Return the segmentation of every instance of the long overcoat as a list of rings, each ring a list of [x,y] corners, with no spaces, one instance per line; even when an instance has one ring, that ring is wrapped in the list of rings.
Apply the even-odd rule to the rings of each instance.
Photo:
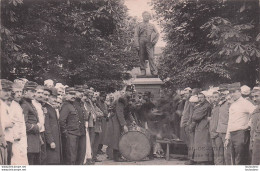
[[[24,98],[21,102],[21,107],[22,107],[25,119],[26,130],[27,136],[27,145],[28,145],[27,149],[27,153],[38,153],[40,152],[41,144],[39,129],[38,125],[37,124],[39,121],[37,111],[33,105],[30,99]]]
[[[194,161],[197,162],[209,162],[213,160],[213,151],[210,139],[209,126],[209,122],[208,117],[210,116],[211,110],[211,105],[206,101],[195,108],[192,116],[192,121],[196,123],[194,138]]]
[[[62,160],[62,156],[61,137],[59,122],[57,116],[56,110],[50,105],[49,104],[45,104],[44,107],[45,107],[47,112],[45,115],[45,134],[46,142],[47,164],[60,164]],[[54,148],[56,149],[51,149],[50,145],[53,141],[54,142],[56,147]]]
[[[112,112],[107,123],[107,131],[105,135],[104,142],[104,144],[109,146],[111,148],[117,150],[119,149],[119,142],[121,135],[122,131],[122,127],[125,125],[127,125],[127,123],[133,121],[133,117],[130,116],[129,106],[128,101],[126,98],[120,98],[114,103],[112,109],[113,107]]]

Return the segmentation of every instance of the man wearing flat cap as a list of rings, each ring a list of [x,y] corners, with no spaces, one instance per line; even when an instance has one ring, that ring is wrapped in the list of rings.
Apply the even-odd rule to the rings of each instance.
[[[38,85],[37,83],[30,81],[29,81],[25,84],[24,89],[24,96],[21,102],[21,107],[22,107],[25,119],[26,128],[27,136],[27,145],[28,143],[27,153],[29,165],[40,165],[40,156],[41,144],[40,133],[41,123],[40,125],[38,114],[36,109],[32,103],[32,101],[34,98],[36,90],[36,88]]]
[[[232,147],[231,149],[235,151],[234,160],[234,164],[237,165],[244,165],[249,164],[249,153],[248,155],[249,150],[250,132],[249,128],[250,124],[249,120],[251,115],[255,109],[255,106],[241,95],[241,88],[237,87],[234,87],[230,89],[232,99],[234,100],[229,109],[229,118],[226,136],[225,139],[226,139],[225,146],[227,146],[230,142]]]
[[[1,83],[2,89],[0,96],[1,112],[1,123],[4,133],[5,138],[7,145],[7,164],[10,165],[11,163],[12,149],[12,145],[14,141],[13,135],[13,127],[14,125],[12,113],[10,111],[10,107],[6,104],[7,100],[11,97],[11,92],[12,82],[8,80],[4,79],[1,79]]]

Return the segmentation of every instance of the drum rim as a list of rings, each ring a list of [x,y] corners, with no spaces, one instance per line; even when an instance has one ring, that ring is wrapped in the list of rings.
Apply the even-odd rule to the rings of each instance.
[[[126,132],[125,132],[120,136],[119,143],[120,145],[120,141],[122,137],[123,136],[128,133],[131,132],[138,132],[146,136],[147,138],[146,134],[145,135],[142,131],[134,130],[130,130]],[[138,160],[129,160],[132,161],[140,161],[147,157],[149,154],[147,156],[142,158]],[[152,147],[152,143],[153,142],[149,141],[149,145],[151,146],[149,148],[151,151]],[[119,144],[118,148],[119,147],[119,152],[122,154],[121,150],[120,149],[121,149]],[[149,138],[146,139],[150,140],[149,139]]]

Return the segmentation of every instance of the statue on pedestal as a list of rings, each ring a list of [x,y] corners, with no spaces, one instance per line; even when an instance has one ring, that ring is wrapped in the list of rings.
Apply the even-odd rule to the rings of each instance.
[[[149,23],[149,21],[151,18],[151,16],[149,12],[146,11],[142,13],[143,21],[144,22],[142,22],[136,26],[135,30],[134,39],[135,46],[138,52],[139,57],[140,59],[140,63],[141,75],[146,75],[146,69],[145,60],[148,60],[149,62],[151,73],[153,75],[157,75],[158,73],[157,67],[155,66],[154,59],[154,49],[155,45],[158,41],[159,37],[159,33],[153,24]]]

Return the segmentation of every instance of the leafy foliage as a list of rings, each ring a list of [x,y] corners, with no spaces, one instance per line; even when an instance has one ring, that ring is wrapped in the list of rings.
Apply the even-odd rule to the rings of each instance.
[[[113,91],[121,87],[123,79],[129,77],[125,72],[137,64],[136,52],[131,48],[132,42],[133,32],[136,22],[134,18],[127,16],[127,9],[124,5],[123,0],[48,0],[41,1],[23,0],[3,0],[1,14],[2,60],[2,77],[13,79],[17,77],[24,77],[42,83],[44,79],[50,79],[70,85],[87,83],[94,86],[99,90]]]
[[[182,87],[186,86],[199,87],[210,85],[216,85],[220,83],[239,81],[252,87],[255,83],[258,75],[259,65],[259,48],[257,35],[259,34],[259,14],[258,0],[244,1],[239,1],[229,0],[225,1],[213,0],[209,1],[205,0],[186,0],[182,1],[176,0],[167,0],[163,1],[157,0],[153,0],[152,4],[157,14],[157,18],[164,29],[167,45],[164,50],[163,55],[160,61],[160,76],[167,81],[165,86],[172,87]]]

